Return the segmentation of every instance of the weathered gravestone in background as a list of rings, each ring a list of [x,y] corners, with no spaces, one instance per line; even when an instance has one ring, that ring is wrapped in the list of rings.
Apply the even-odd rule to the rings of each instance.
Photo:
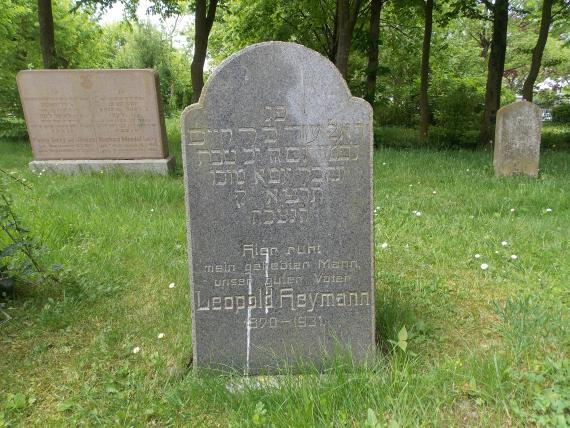
[[[322,369],[332,354],[348,350],[355,361],[362,362],[372,355],[374,347],[374,313],[372,214],[372,109],[364,100],[352,97],[343,79],[334,66],[320,54],[293,43],[270,42],[250,46],[224,61],[209,79],[198,103],[187,108],[182,116],[183,154],[187,206],[192,297],[194,364],[198,367],[239,370],[246,374],[276,371],[280,368],[305,363]]]
[[[114,168],[120,168],[127,171],[151,172],[165,174],[174,167],[174,159],[168,156],[168,151],[158,79],[154,71],[150,70],[40,70],[36,71],[23,71],[18,74],[17,81],[31,143],[34,159],[29,165],[32,170],[46,169],[66,173]]]
[[[496,176],[522,175],[537,176],[539,163],[541,132],[541,109],[534,104],[527,101],[520,101],[508,105],[502,108],[497,112],[494,155],[494,165]]]

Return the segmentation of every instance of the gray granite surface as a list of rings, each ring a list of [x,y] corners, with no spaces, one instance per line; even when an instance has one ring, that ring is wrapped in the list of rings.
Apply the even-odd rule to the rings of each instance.
[[[285,372],[306,365],[325,369],[333,357],[350,355],[357,364],[367,361],[374,353],[375,312],[372,217],[372,109],[364,100],[352,97],[343,79],[332,63],[318,53],[294,43],[270,42],[251,46],[228,58],[211,74],[198,103],[187,108],[182,115],[182,139],[188,224],[192,309],[193,359],[195,367],[237,371],[246,374]]]

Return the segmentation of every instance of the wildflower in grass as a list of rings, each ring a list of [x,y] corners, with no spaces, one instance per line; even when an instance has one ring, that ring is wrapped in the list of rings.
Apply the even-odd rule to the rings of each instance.
[[[150,212],[154,212],[154,208],[152,208],[151,207]]]
[[[100,174],[103,174],[105,172],[102,170],[100,170]]]
[[[417,211],[416,213],[415,211],[415,215],[418,217],[422,215],[422,212],[421,211]]]
[[[511,212],[515,212],[515,208],[511,208],[510,211]]]
[[[413,184],[409,184],[409,187],[413,187]]]
[[[135,354],[139,353],[141,350],[141,348],[137,346],[138,347],[133,348],[132,353]]]
[[[518,258],[518,256],[513,254],[512,256],[511,254],[510,258],[513,260],[517,260]]]
[[[552,212],[552,209],[551,208],[547,208],[546,211],[548,213]]]
[[[171,289],[175,288],[175,283],[173,282],[168,285],[169,289]]]
[[[381,248],[384,249],[386,249],[388,247],[388,243],[386,242],[385,242],[381,244]]]
[[[437,192],[435,190],[431,193],[436,194]]]
[[[388,163],[384,162],[383,161],[382,165],[386,165]]]
[[[479,258],[482,256],[479,254],[475,254],[474,257],[478,259]]]
[[[487,270],[489,267],[490,266],[486,263],[482,263],[484,264],[481,264],[480,268],[483,270]]]
[[[501,244],[503,246],[507,246],[508,244],[508,242],[506,241],[502,241]]]
[[[165,334],[163,333],[159,333],[157,337],[159,338],[157,339],[161,339],[165,337]]]

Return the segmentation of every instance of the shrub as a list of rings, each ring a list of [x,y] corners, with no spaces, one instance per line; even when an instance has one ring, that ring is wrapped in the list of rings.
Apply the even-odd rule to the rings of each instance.
[[[442,127],[430,127],[427,141],[419,140],[418,128],[386,127],[381,127],[377,125],[374,129],[374,144],[376,148],[381,147],[389,147],[401,149],[424,148],[430,148],[439,150],[453,148],[475,148],[478,142],[478,131],[474,130],[451,129]]]
[[[570,124],[570,104],[558,104],[552,108],[552,122],[555,123],[566,124]]]
[[[45,270],[40,264],[37,255],[41,249],[39,241],[33,237],[29,230],[24,226],[14,210],[11,197],[8,191],[7,180],[11,180],[27,187],[25,183],[1,170],[0,171],[0,215],[0,290],[4,292],[12,289],[16,283],[36,284],[46,279],[57,281],[53,273]]]
[[[4,114],[0,114],[0,138],[5,139],[27,139],[28,136],[24,119],[13,114],[9,112],[5,112]]]
[[[375,126],[374,131],[374,144],[376,148],[381,147],[389,147],[405,149],[418,147],[424,143],[419,140],[417,129],[396,127],[387,127]]]
[[[570,125],[544,124],[541,134],[541,148],[545,149],[558,150],[570,150]]]
[[[445,138],[454,141],[454,145],[464,140],[466,133],[478,131],[484,107],[484,95],[478,87],[462,81],[450,82],[448,90],[441,95],[433,97],[432,111],[434,120],[434,126],[448,130]]]

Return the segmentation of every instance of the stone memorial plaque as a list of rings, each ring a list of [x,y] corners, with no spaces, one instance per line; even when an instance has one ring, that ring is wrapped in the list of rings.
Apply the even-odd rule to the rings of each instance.
[[[203,91],[199,102],[187,108],[182,116],[183,158],[188,216],[189,255],[192,301],[194,363],[196,367],[238,371],[246,374],[273,373],[308,365],[323,369],[334,355],[350,353],[354,361],[362,363],[374,354],[375,308],[373,277],[372,190],[372,109],[364,100],[352,97],[343,79],[332,63],[318,53],[293,43],[269,42],[251,46],[228,58],[212,74]]]
[[[25,70],[18,74],[17,81],[34,158],[38,165],[73,169],[79,163],[66,161],[84,161],[80,167],[98,169],[123,164],[118,160],[139,160],[128,165],[127,169],[149,166],[140,160],[154,160],[152,168],[160,168],[158,160],[165,160],[168,156],[168,151],[158,78],[154,70]],[[96,160],[115,160],[115,162],[93,162]],[[41,162],[54,160],[59,162]]]
[[[540,150],[542,113],[540,108],[534,104],[527,101],[520,101],[508,105],[502,108],[497,112],[494,154],[494,168],[497,176],[527,175],[536,177],[538,173]]]

